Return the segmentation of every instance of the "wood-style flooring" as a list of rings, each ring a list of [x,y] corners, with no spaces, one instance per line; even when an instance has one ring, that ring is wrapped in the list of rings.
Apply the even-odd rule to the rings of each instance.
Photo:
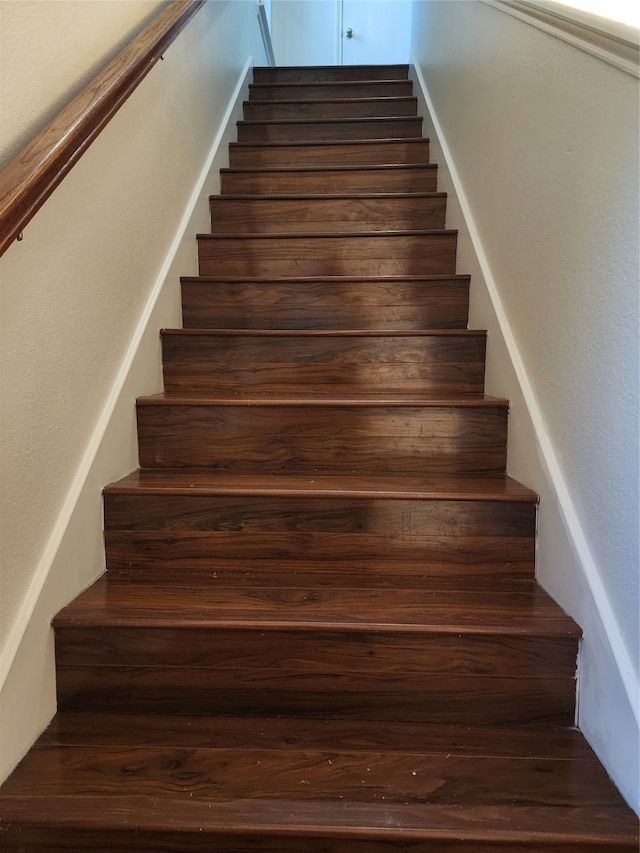
[[[457,233],[446,228],[446,196],[439,189],[405,66],[256,69],[219,194],[210,199],[212,231],[197,236],[200,275],[181,279],[184,328],[161,330],[164,393],[137,400],[140,469],[104,488],[106,573],[54,619],[59,713],[0,791],[0,847],[12,853],[146,851],[150,853],[391,853],[544,853],[627,853],[638,850],[637,821],[574,724],[580,629],[534,581],[537,495],[507,475],[508,401],[484,395],[486,332],[467,328],[470,279],[456,265]]]

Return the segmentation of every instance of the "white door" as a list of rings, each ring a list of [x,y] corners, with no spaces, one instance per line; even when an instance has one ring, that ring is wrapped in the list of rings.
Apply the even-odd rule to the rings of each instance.
[[[306,65],[332,65],[341,64],[340,14],[341,10],[341,0],[271,0],[271,32],[276,64],[293,66]]]
[[[410,56],[412,9],[412,0],[342,0],[342,65],[363,64],[387,64],[408,63]]]
[[[278,65],[392,64],[409,62],[411,34],[412,0],[271,0],[271,27],[275,58]]]

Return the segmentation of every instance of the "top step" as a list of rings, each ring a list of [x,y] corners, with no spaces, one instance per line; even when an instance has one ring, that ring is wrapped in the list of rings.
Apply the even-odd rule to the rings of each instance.
[[[397,65],[361,65],[339,66],[292,66],[270,67],[254,67],[254,83],[314,82],[359,81],[366,80],[371,81],[407,79],[409,67],[405,64]]]

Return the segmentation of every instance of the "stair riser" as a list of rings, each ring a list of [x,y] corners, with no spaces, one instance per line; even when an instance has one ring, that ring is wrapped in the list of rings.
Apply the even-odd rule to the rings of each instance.
[[[226,471],[274,473],[284,471],[379,474],[402,472],[406,473],[504,471],[506,462],[507,407],[436,407],[244,406],[208,406],[166,405],[155,403],[138,405],[138,430],[141,468],[203,467]]]
[[[297,95],[297,99],[290,103],[245,101],[243,109],[244,120],[253,121],[264,121],[286,119],[351,118],[366,117],[380,117],[417,116],[417,102],[415,97],[401,98],[358,99],[340,101],[324,99],[316,103],[305,101]]]
[[[371,831],[368,838],[357,837],[353,831],[331,831],[315,828],[312,834],[288,829],[281,834],[276,830],[215,830],[203,829],[199,832],[156,830],[93,828],[87,831],[73,825],[48,827],[9,825],[3,831],[3,850],[7,853],[50,853],[54,850],[81,853],[111,853],[115,850],[134,851],[141,853],[254,853],[358,853],[476,853],[480,849],[485,853],[532,853],[533,848],[528,841],[514,841],[504,844],[474,837],[469,840],[453,840],[434,837],[443,833],[402,831],[403,835],[411,834],[411,841],[400,838],[400,833],[382,833],[391,837],[385,840],[379,832]],[[628,844],[596,840],[593,844],[587,839],[574,843],[541,843],[538,850],[547,853],[635,853],[634,847]]]
[[[299,232],[315,232],[440,229],[445,227],[446,198],[441,196],[432,197],[366,198],[335,198],[306,200],[292,199],[236,199],[217,196],[210,200],[212,231],[217,234],[250,231],[255,234]]]
[[[253,73],[254,83],[265,84],[282,83],[352,81],[373,81],[408,80],[408,66],[400,64],[392,65],[378,65],[326,66],[317,67],[305,66],[255,67]]]
[[[450,275],[455,273],[457,235],[453,232],[435,232],[422,236],[330,236],[213,238],[198,236],[199,273],[204,276],[262,276],[266,277],[344,275],[350,276],[403,275]]]
[[[477,501],[450,501],[276,497],[160,495],[105,495],[105,535],[108,568],[118,569],[136,566],[145,569],[164,568],[209,570],[242,560],[261,561],[268,572],[272,559],[278,572],[285,561],[328,561],[323,570],[332,573],[332,560],[374,573],[381,565],[388,574],[409,572],[428,574],[532,576],[534,554],[535,506],[530,504]]]
[[[546,678],[524,677],[520,679],[462,675],[431,676],[423,681],[410,674],[380,676],[352,673],[341,676],[312,673],[307,669],[271,673],[249,669],[239,671],[201,667],[105,667],[59,667],[57,671],[58,703],[62,710],[96,710],[127,713],[174,713],[273,716],[289,715],[315,718],[329,715],[333,718],[387,721],[395,720],[449,724],[469,724],[469,709],[473,708],[474,725],[532,725],[537,724],[572,725],[574,720],[575,681],[571,678]]]
[[[412,82],[408,80],[395,80],[397,81],[357,82],[342,82],[331,84],[315,84],[311,83],[301,84],[288,84],[284,83],[271,85],[263,84],[249,84],[249,101],[254,102],[289,100],[303,100],[349,98],[394,97],[407,97],[412,95]]]
[[[408,168],[397,167],[386,169],[368,169],[364,167],[357,167],[354,171],[322,169],[317,171],[260,171],[238,172],[221,171],[221,192],[231,194],[261,195],[296,194],[368,193],[392,193],[433,192],[437,191],[437,169],[432,166],[416,166]]]
[[[305,145],[285,144],[271,145],[259,144],[243,144],[231,143],[229,147],[230,164],[232,168],[288,167],[339,166],[394,164],[405,164],[426,165],[429,161],[429,142],[425,139],[407,139],[403,140],[353,143],[327,143],[319,145],[309,144]]]
[[[482,393],[484,378],[484,359],[486,340],[483,335],[402,337],[350,336],[303,337],[294,335],[266,338],[255,336],[164,335],[163,340],[165,390],[192,393],[235,391],[241,387],[246,391],[323,391],[331,393],[386,390],[395,391]]]
[[[384,139],[391,138],[419,138],[422,134],[422,118],[400,117],[390,119],[322,120],[303,122],[299,121],[265,122],[248,123],[239,121],[237,138],[239,142],[316,142],[320,141]]]
[[[129,666],[142,667],[202,667],[238,671],[240,679],[245,670],[281,672],[286,680],[293,671],[311,671],[328,675],[363,674],[378,675],[382,681],[394,673],[413,674],[416,678],[447,674],[519,678],[537,676],[573,679],[576,665],[577,639],[489,635],[436,635],[426,632],[383,634],[363,630],[346,633],[325,631],[267,630],[258,626],[252,630],[232,629],[148,628],[134,627],[56,627],[56,660],[59,667]]]
[[[436,282],[399,282],[386,283],[373,280],[354,283],[310,282],[285,283],[273,282],[255,283],[219,283],[182,281],[183,320],[185,328],[290,329],[395,329],[399,330],[422,329],[454,329],[467,328],[469,280],[450,279]],[[305,312],[300,312],[300,304],[304,304]]]

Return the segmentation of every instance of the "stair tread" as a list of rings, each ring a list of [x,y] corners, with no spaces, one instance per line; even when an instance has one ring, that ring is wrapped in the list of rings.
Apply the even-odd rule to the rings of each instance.
[[[409,329],[317,329],[259,329],[223,328],[219,329],[209,328],[204,329],[198,328],[176,329],[161,329],[161,335],[168,336],[204,337],[209,336],[232,337],[239,336],[262,337],[298,337],[303,338],[336,337],[340,338],[351,337],[365,338],[370,337],[394,337],[407,338],[422,337],[459,337],[463,338],[476,337],[486,337],[486,330],[472,329],[435,329],[431,330]]]
[[[303,125],[348,123],[390,123],[400,121],[411,121],[417,124],[422,124],[422,118],[418,116],[411,116],[398,115],[394,116],[356,117],[329,117],[307,118],[259,119],[242,119],[237,122],[237,126],[274,125],[290,124]],[[397,137],[384,137],[388,139]]]
[[[173,584],[120,582],[111,579],[108,572],[55,617],[55,628],[106,625],[111,626],[189,628],[241,627],[249,630],[288,629],[310,629],[328,631],[346,631],[407,632],[486,635],[514,635],[580,637],[580,629],[540,587],[531,587],[524,591],[504,593],[497,597],[492,592],[468,591],[463,586],[444,588],[438,585],[431,589],[427,580],[422,589],[350,589],[346,585],[336,590],[294,588],[282,586],[241,588],[224,586],[211,577],[192,578],[189,586],[177,587]]]
[[[100,746],[39,747],[30,759],[29,785],[32,797],[59,796],[62,791],[78,795],[101,792],[107,798],[143,796],[214,803],[288,799],[302,804],[334,798],[362,804],[369,803],[382,807],[396,803],[430,805],[458,804],[460,795],[465,797],[466,807],[503,804],[508,784],[512,784],[510,800],[513,805],[619,807],[620,802],[604,772],[592,760],[560,760],[518,757],[425,755],[416,750],[352,752],[348,751],[256,748],[146,747],[142,745],[126,747]],[[7,794],[20,793],[19,778],[9,784]],[[134,766],[136,772],[122,778],[130,766]],[[278,782],[278,796],[273,793],[275,777]]]
[[[139,744],[142,739],[150,747],[160,745],[214,747],[333,749],[355,751],[396,750],[469,756],[492,756],[598,760],[582,735],[577,729],[546,727],[505,728],[441,725],[430,723],[377,722],[373,727],[369,721],[327,719],[137,715],[84,712],[58,712],[36,745],[83,746],[99,745],[128,746]]]
[[[490,501],[510,501],[537,504],[537,494],[503,473],[468,474],[443,474],[421,477],[402,475],[354,476],[350,475],[300,474],[231,474],[200,469],[139,470],[105,487],[104,494],[165,494],[214,495],[291,496],[357,498],[381,498],[437,500]]]
[[[217,203],[229,201],[240,202],[246,201],[252,203],[256,202],[265,205],[273,201],[291,200],[300,201],[325,201],[335,199],[339,199],[359,201],[365,201],[369,199],[382,199],[386,201],[396,199],[412,199],[422,198],[427,199],[446,198],[447,194],[443,192],[370,192],[360,193],[333,193],[329,194],[307,193],[302,194],[284,193],[262,195],[235,193],[230,193],[210,195],[208,199]],[[294,171],[290,169],[286,171]]]
[[[422,137],[393,137],[334,140],[266,141],[257,141],[253,142],[237,141],[230,142],[230,148],[251,148],[274,149],[294,147],[305,148],[318,148],[324,146],[356,146],[393,145],[398,143],[405,144],[430,144],[430,138]]]
[[[59,713],[32,751],[13,774],[0,795],[0,814],[6,827],[13,819],[47,827],[69,824],[97,829],[116,827],[203,833],[240,830],[294,833],[311,838],[339,836],[341,830],[362,837],[435,840],[451,835],[473,841],[518,842],[526,834],[529,842],[569,841],[595,844],[612,840],[633,844],[637,838],[637,823],[578,732],[553,728],[537,729],[470,728],[423,724],[322,720],[221,718]]]
[[[399,561],[378,558],[371,560],[369,565],[354,567],[353,562],[341,561],[338,557],[327,560],[308,553],[304,557],[279,560],[275,557],[268,561],[250,558],[219,560],[212,569],[208,567],[176,570],[154,567],[152,573],[145,567],[132,563],[125,568],[108,568],[108,576],[111,580],[126,583],[152,584],[158,582],[166,586],[188,586],[205,578],[214,578],[218,585],[228,587],[250,587],[254,588],[278,586],[290,588],[325,587],[371,589],[401,588],[407,590],[416,588],[423,589],[426,583],[432,591],[457,587],[484,592],[490,589],[495,594],[530,591],[536,582],[531,576],[486,574],[458,574],[450,563],[446,574],[433,574],[437,565],[433,560]]]
[[[304,240],[317,239],[325,240],[330,239],[356,239],[360,238],[369,239],[412,237],[449,236],[458,234],[457,229],[425,229],[423,230],[391,230],[385,231],[381,230],[361,231],[334,231],[304,232],[298,231],[275,233],[238,232],[224,233],[197,233],[196,238],[200,241],[226,241],[233,240],[272,241],[296,239]]]
[[[369,102],[374,103],[383,102],[410,101],[414,102],[418,99],[413,95],[370,95],[366,96],[357,96],[322,98],[289,98],[265,101],[259,101],[247,100],[243,101],[243,105],[268,104],[268,106],[282,104],[319,104],[336,103],[343,104]]]
[[[292,284],[317,283],[327,282],[333,284],[350,283],[359,283],[366,284],[372,281],[385,284],[392,284],[396,282],[424,283],[448,281],[454,281],[469,282],[470,278],[469,274],[455,274],[440,274],[385,276],[360,276],[339,275],[329,276],[325,275],[311,276],[277,276],[273,277],[251,276],[184,276],[180,278],[181,282],[206,283],[263,283],[267,284],[276,283]]]
[[[638,839],[636,823],[624,808],[583,806],[564,807],[508,806],[481,806],[461,808],[459,804],[446,805],[364,804],[343,800],[302,801],[298,800],[237,800],[213,803],[175,794],[159,801],[156,797],[116,795],[109,799],[102,793],[71,797],[65,794],[36,797],[6,796],[4,802],[5,821],[22,821],[36,827],[86,827],[94,833],[99,830],[128,829],[136,835],[130,840],[141,850],[140,832],[177,833],[185,845],[187,833],[195,833],[200,841],[213,843],[218,832],[227,837],[240,833],[264,833],[299,844],[320,839],[349,839],[350,845],[362,838],[373,844],[378,841],[417,842],[436,842],[451,837],[469,842],[488,843],[566,843],[597,845],[611,843],[623,844],[636,852]],[[285,841],[281,840],[275,849],[284,850]],[[261,849],[253,839],[250,849]],[[603,853],[596,845],[593,853]],[[301,850],[287,845],[287,850]]]
[[[324,166],[272,166],[250,167],[228,167],[220,169],[220,174],[253,174],[276,173],[319,173],[328,171],[345,173],[354,172],[372,171],[376,172],[406,170],[416,171],[425,170],[433,171],[438,169],[438,165],[433,163],[425,164],[384,163],[373,165],[358,165]]]
[[[508,407],[509,403],[506,399],[489,397],[479,394],[458,395],[428,394],[405,392],[370,392],[346,394],[332,392],[320,393],[305,393],[276,392],[268,394],[246,393],[239,392],[234,395],[224,391],[218,394],[208,393],[199,396],[181,394],[177,392],[161,392],[157,394],[138,397],[137,404],[144,406],[164,405],[189,406],[282,406],[325,407],[329,406],[362,407],[382,406],[387,407],[459,407],[463,408]]]

